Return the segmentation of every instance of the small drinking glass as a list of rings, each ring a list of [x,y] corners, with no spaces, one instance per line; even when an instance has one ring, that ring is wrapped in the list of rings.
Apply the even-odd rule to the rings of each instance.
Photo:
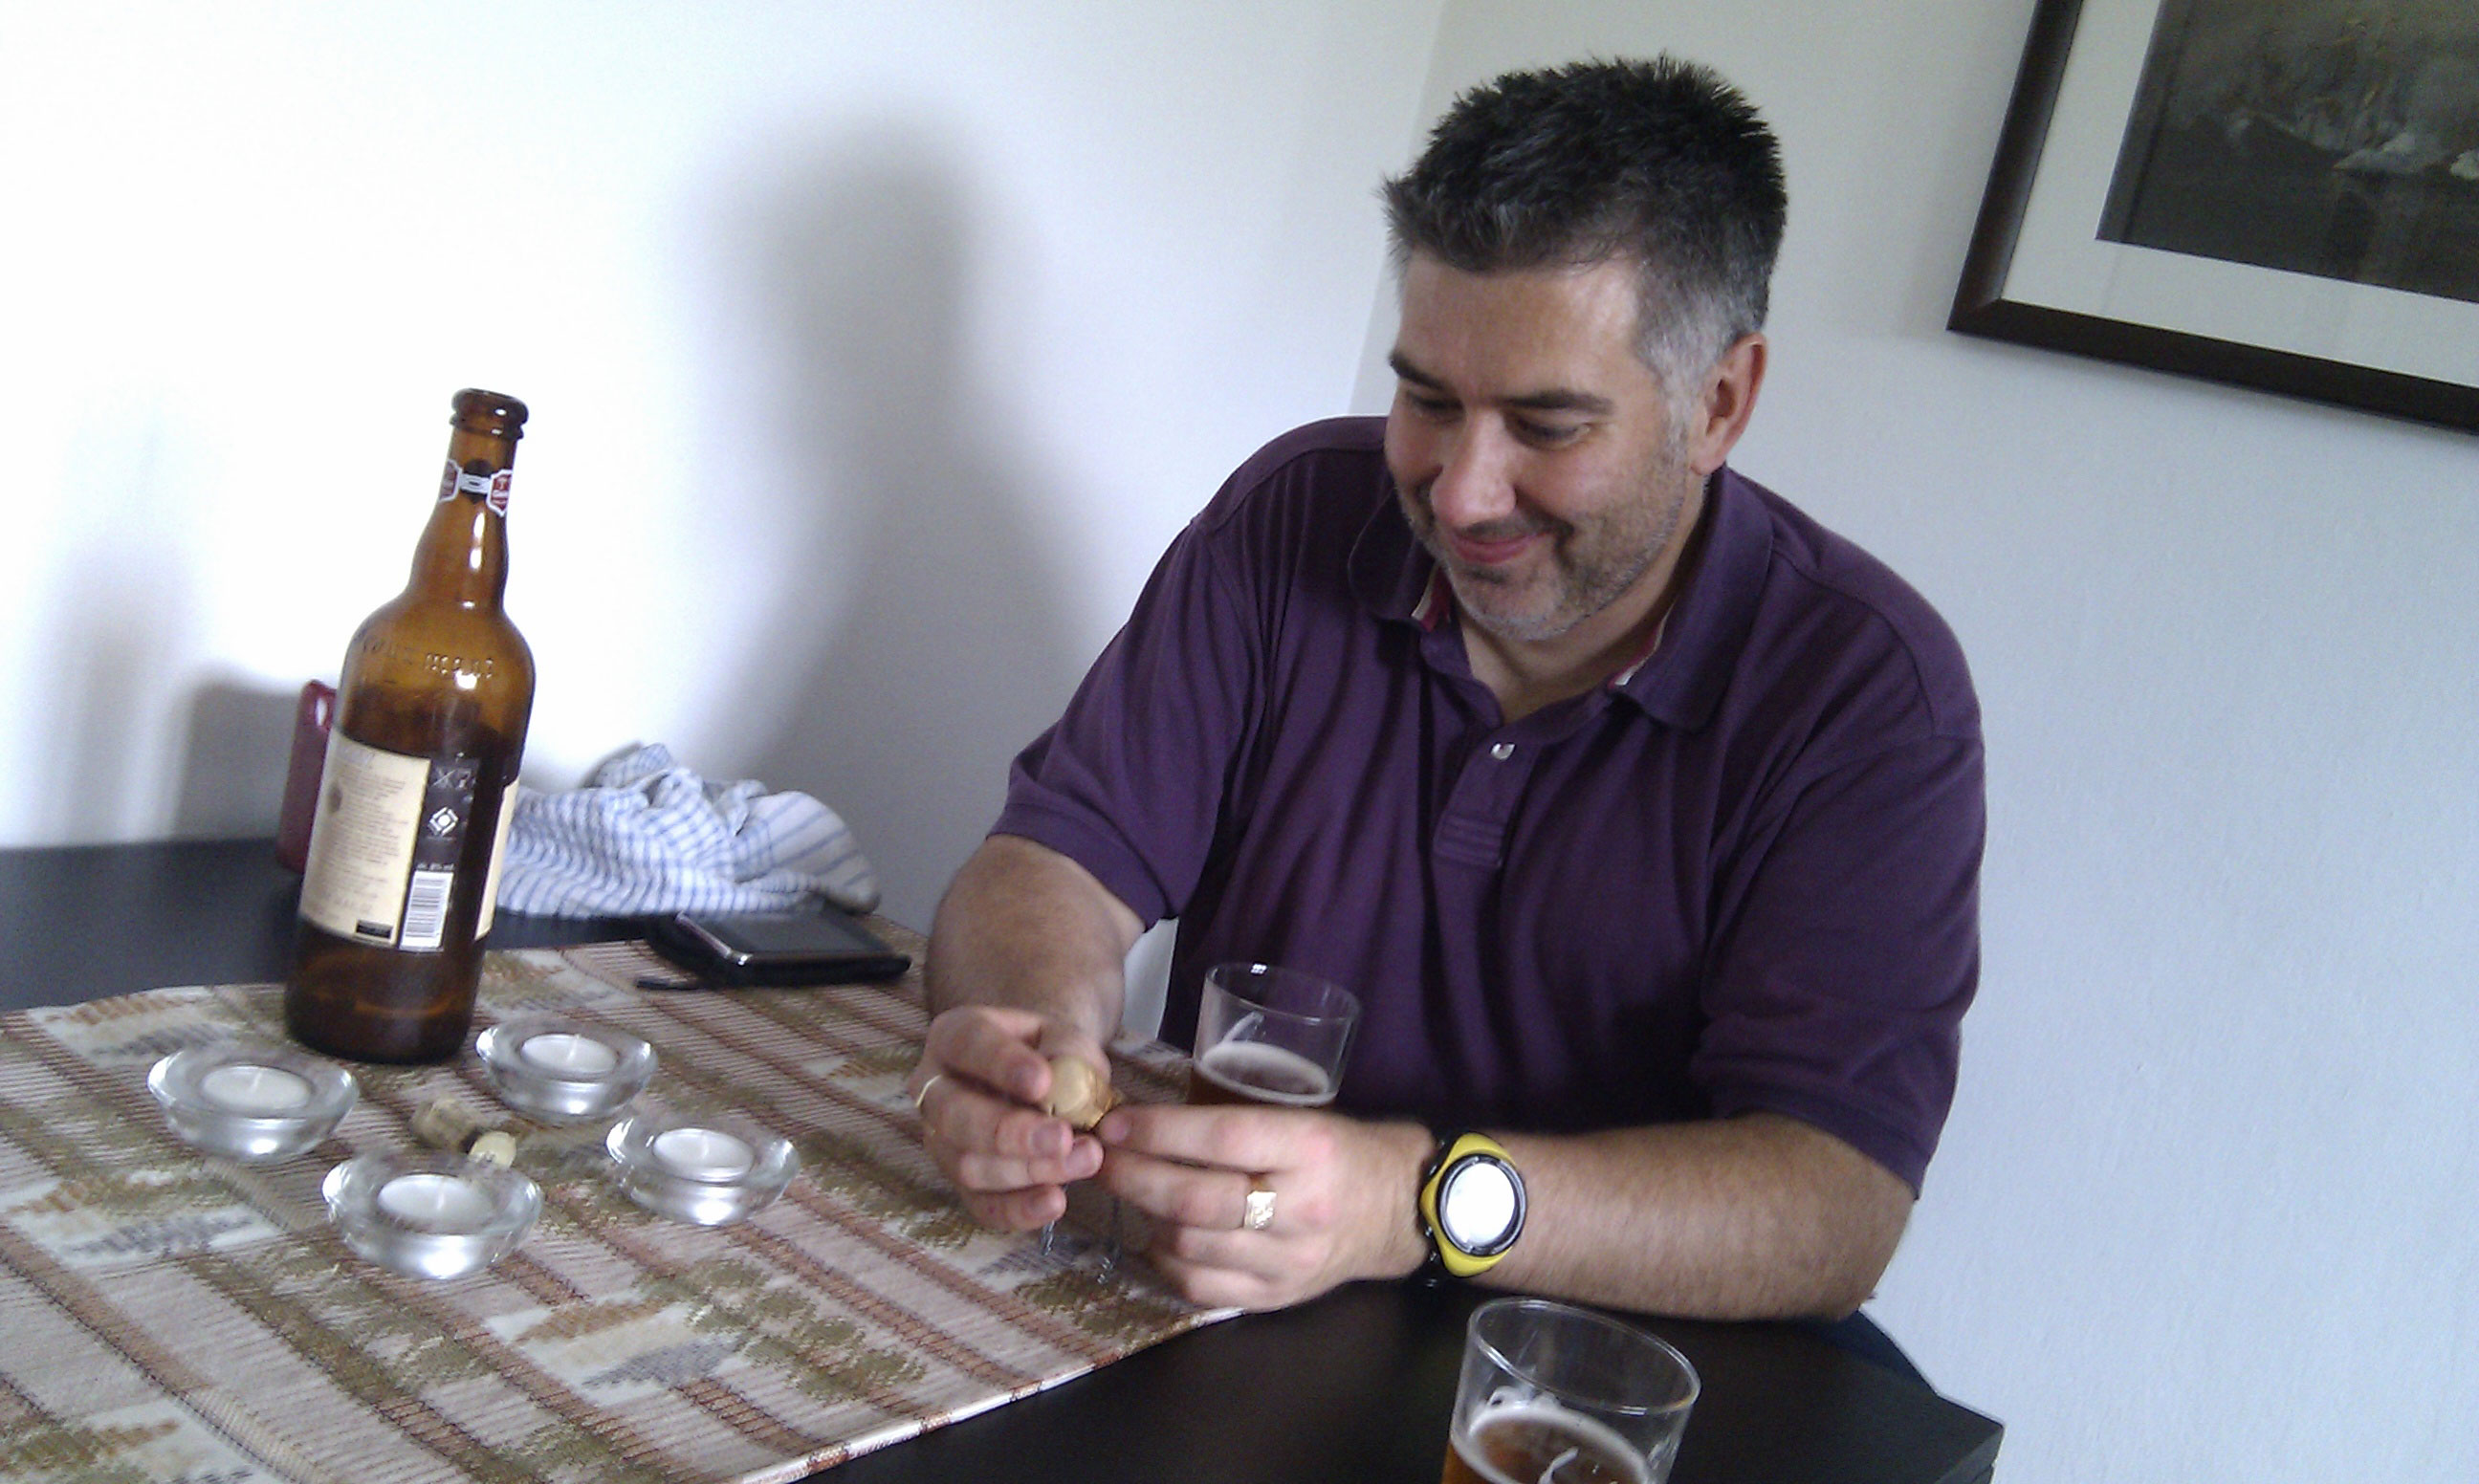
[[[1258,963],[1219,964],[1207,972],[1199,1004],[1187,1098],[1191,1105],[1250,1103],[1305,1108],[1326,1107],[1336,1096],[1361,1009],[1353,994],[1313,974]]]
[[[1470,1317],[1442,1484],[1662,1484],[1669,1476],[1700,1383],[1686,1357],[1657,1337],[1597,1312],[1546,1299],[1516,1297],[1483,1303]]]

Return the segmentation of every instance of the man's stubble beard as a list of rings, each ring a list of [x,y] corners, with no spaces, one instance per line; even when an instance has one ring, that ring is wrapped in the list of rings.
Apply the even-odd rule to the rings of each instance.
[[[1441,535],[1425,491],[1405,504],[1416,536],[1446,574],[1462,613],[1493,636],[1511,642],[1539,642],[1559,638],[1616,601],[1633,588],[1677,536],[1693,479],[1680,456],[1683,439],[1674,437],[1662,448],[1637,482],[1642,499],[1597,516],[1593,528],[1542,516],[1521,517],[1473,527],[1470,533],[1488,541],[1542,531],[1549,536],[1549,561],[1545,572],[1553,584],[1552,601],[1545,613],[1505,613],[1493,610],[1488,598],[1511,591],[1512,584],[1496,574],[1467,569],[1455,561]],[[1591,550],[1575,550],[1578,539],[1590,539]],[[1664,486],[1674,491],[1666,499],[1653,493]]]

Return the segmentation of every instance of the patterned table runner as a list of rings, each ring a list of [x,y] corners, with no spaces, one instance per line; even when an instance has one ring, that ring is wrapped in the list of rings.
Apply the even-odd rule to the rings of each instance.
[[[601,1125],[535,1130],[498,1105],[471,1051],[443,1067],[354,1068],[362,1097],[334,1137],[309,1155],[256,1167],[194,1152],[168,1134],[143,1084],[151,1062],[177,1047],[238,1034],[281,1036],[278,985],[177,988],[0,1016],[0,1477],[36,1480],[333,1481],[362,1484],[438,1479],[785,1480],[1048,1387],[1221,1316],[1184,1305],[1137,1261],[1104,1278],[1085,1197],[1047,1257],[1033,1238],[990,1234],[970,1221],[918,1146],[915,1113],[901,1087],[925,1028],[919,983],[795,990],[647,991],[637,978],[667,971],[635,944],[489,955],[477,1026],[521,1012],[555,1011],[625,1029],[656,1046],[661,1064],[645,1098],[686,1112],[734,1111],[795,1139],[804,1168],[785,1197],[744,1224],[712,1229],[674,1223],[633,1205],[610,1178]],[[526,1134],[516,1164],[544,1188],[545,1213],[522,1247],[485,1272],[445,1284],[400,1278],[354,1257],[326,1223],[319,1181],[352,1153],[411,1145],[410,1119],[440,1096]],[[1126,1049],[1114,1081],[1140,1100],[1176,1096],[1178,1055],[1148,1044]],[[877,924],[917,957],[918,937]]]

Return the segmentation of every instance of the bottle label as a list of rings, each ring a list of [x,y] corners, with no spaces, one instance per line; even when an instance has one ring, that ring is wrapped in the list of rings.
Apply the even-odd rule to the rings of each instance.
[[[481,769],[472,756],[430,759],[389,753],[358,742],[338,729],[332,730],[302,889],[299,915],[314,925],[348,940],[423,953],[439,951],[452,900],[456,869]]]
[[[512,820],[517,806],[520,784],[512,780],[502,793],[475,934],[477,940],[488,934],[495,920],[496,897],[502,860],[505,855]]]
[[[480,767],[477,758],[460,757],[429,760],[421,815],[415,834],[412,865],[396,946],[415,952],[437,952],[441,945],[460,857],[463,851]]]
[[[504,517],[508,509],[512,471],[504,469],[489,474],[464,473],[451,459],[446,465],[438,499],[443,501],[464,494],[486,504],[495,512]]]

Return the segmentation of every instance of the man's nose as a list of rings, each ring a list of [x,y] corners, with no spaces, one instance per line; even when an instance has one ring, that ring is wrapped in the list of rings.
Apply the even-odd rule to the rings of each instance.
[[[1506,441],[1477,420],[1455,430],[1444,451],[1443,464],[1430,491],[1430,506],[1438,522],[1450,528],[1462,529],[1505,518],[1516,509]]]

